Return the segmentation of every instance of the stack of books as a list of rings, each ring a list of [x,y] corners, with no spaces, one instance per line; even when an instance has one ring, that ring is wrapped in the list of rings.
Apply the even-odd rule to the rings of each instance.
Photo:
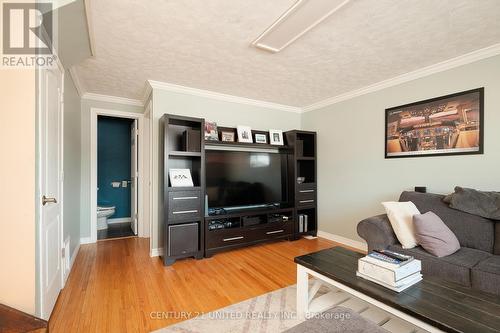
[[[417,283],[422,280],[421,267],[421,262],[413,257],[387,250],[374,250],[358,261],[358,269],[356,275],[395,291],[400,292]]]

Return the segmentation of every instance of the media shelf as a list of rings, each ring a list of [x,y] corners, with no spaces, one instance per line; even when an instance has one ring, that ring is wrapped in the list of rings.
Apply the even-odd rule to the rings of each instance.
[[[171,265],[178,259],[189,257],[202,258],[204,253],[204,211],[205,167],[204,142],[202,135],[204,128],[204,119],[165,114],[160,120],[160,133],[162,140],[160,140],[162,155],[161,162],[163,189],[160,193],[163,210],[162,218],[163,230],[163,246],[164,250],[163,259],[165,265]],[[172,187],[169,178],[169,169],[190,169],[194,187]]]
[[[317,154],[316,143],[317,138],[315,132],[296,130],[285,132],[287,145],[293,149],[293,154],[289,154],[289,168],[288,172],[289,178],[289,196],[295,207],[295,218],[296,222],[294,231],[295,239],[299,238],[306,235],[317,236],[317,229],[318,225],[317,218],[317,165],[316,152]],[[300,225],[301,221],[300,216],[307,216],[307,229]]]
[[[159,216],[162,227],[163,244],[159,244],[164,250],[162,258],[165,265],[170,265],[179,259],[190,257],[198,259],[211,256],[219,252],[269,241],[297,239],[306,235],[316,236],[318,223],[317,204],[317,186],[316,133],[307,131],[296,130],[284,132],[284,146],[257,143],[223,142],[220,135],[222,131],[232,132],[237,139],[236,128],[219,126],[219,141],[204,141],[205,119],[166,114],[160,120],[160,166],[159,181],[162,186],[159,196],[160,205],[164,208]],[[279,153],[281,166],[283,202],[281,207],[266,207],[236,211],[229,211],[222,215],[206,216],[205,208],[207,192],[206,179],[206,149],[238,152]],[[189,169],[194,187],[173,187],[169,178],[169,169]],[[251,130],[254,142],[256,134],[265,134],[269,143],[269,131]],[[249,183],[260,181],[250,176]],[[307,215],[307,230],[303,225]],[[302,226],[298,225],[302,219]]]
[[[210,257],[219,252],[264,242],[282,239],[293,240],[295,222],[293,209],[280,209],[273,208],[250,212],[250,211],[205,217],[205,256]]]

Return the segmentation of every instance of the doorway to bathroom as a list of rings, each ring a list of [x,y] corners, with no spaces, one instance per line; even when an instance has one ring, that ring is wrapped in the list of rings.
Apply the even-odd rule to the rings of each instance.
[[[151,150],[149,124],[145,119],[144,113],[136,111],[126,111],[96,108],[90,108],[90,235],[89,244],[102,240],[127,237],[149,237],[150,233],[151,217],[149,206],[146,201],[151,190],[149,173],[144,171],[151,168],[147,153]]]
[[[137,119],[123,118],[104,116],[98,116],[97,125],[97,234],[97,240],[137,236],[137,201],[138,197],[136,176],[137,172]]]

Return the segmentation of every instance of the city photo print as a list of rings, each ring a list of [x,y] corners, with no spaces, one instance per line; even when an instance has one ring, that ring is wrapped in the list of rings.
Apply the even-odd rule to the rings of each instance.
[[[385,148],[385,158],[391,158],[472,154],[483,154],[484,120],[484,88],[467,91],[391,108],[386,109]]]

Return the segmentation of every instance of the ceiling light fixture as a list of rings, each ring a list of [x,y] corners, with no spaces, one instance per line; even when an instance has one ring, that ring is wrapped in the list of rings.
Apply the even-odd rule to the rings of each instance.
[[[351,0],[299,0],[283,14],[252,43],[252,45],[270,52],[276,53],[282,50],[337,11],[346,5]]]

